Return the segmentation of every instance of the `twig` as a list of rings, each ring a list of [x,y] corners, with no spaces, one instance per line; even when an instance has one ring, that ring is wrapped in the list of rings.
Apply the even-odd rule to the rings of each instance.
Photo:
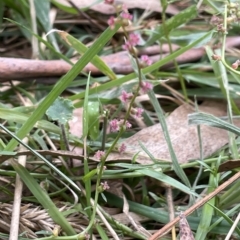
[[[20,209],[21,207],[21,200],[23,185],[23,183],[19,175],[17,173],[16,177],[16,181],[14,195],[14,200],[12,214],[11,224],[10,231],[9,240],[18,240],[19,238],[18,234],[19,230]],[[19,164],[25,166],[26,162],[26,156],[20,156],[19,159]],[[28,140],[26,137],[24,140],[23,138],[23,142],[27,144]],[[23,150],[25,149],[24,146],[23,147],[21,144],[20,149]]]
[[[214,197],[235,181],[240,178],[240,172],[236,173],[236,174],[226,181],[211,193],[199,201],[184,212],[183,213],[186,217],[206,203],[211,199]],[[179,216],[172,221],[167,224],[162,228],[150,237],[148,240],[155,240],[162,235],[171,228],[177,223],[179,222],[180,218]]]

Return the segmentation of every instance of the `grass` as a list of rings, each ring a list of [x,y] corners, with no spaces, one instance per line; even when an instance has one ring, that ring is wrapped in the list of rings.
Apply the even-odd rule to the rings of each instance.
[[[124,10],[115,14],[115,20],[111,19],[108,26],[109,16],[83,9],[78,9],[73,5],[67,7],[54,1],[23,1],[3,0],[1,4],[2,27],[1,40],[2,57],[20,57],[47,60],[60,59],[70,64],[71,68],[64,76],[55,79],[56,84],[43,84],[35,79],[23,79],[19,82],[13,81],[0,81],[0,126],[1,130],[0,149],[1,200],[0,215],[5,225],[0,228],[0,239],[57,239],[151,239],[177,239],[184,232],[193,231],[195,239],[238,239],[240,234],[239,224],[234,222],[239,212],[239,173],[238,168],[219,172],[218,168],[224,162],[239,158],[238,150],[240,129],[232,123],[239,114],[238,102],[239,86],[238,55],[226,47],[228,36],[236,37],[239,31],[238,16],[239,6],[234,3],[219,1],[182,2],[174,1],[173,5],[181,10],[174,16],[167,15],[168,1],[161,0],[162,10],[161,19],[156,13],[146,14],[140,9]],[[189,115],[189,124],[197,126],[200,148],[200,159],[195,159],[183,164],[178,160],[169,133],[169,127],[166,121],[166,113],[176,108],[175,102],[187,103],[196,107],[209,98],[216,102],[223,100],[229,112],[224,120],[209,114],[197,112]],[[141,127],[133,116],[138,111],[137,106],[144,110],[142,117],[147,126],[160,123],[170,154],[171,162],[159,159],[140,142],[143,150],[153,163],[147,165],[139,164],[137,151],[127,160],[121,155],[114,161],[108,161],[109,155],[127,147],[119,143],[124,139],[135,134]],[[229,144],[204,159],[202,145],[202,129],[199,125],[207,125],[223,129],[229,133]],[[101,57],[121,50],[123,44],[127,50],[133,71],[128,74],[117,73],[103,61]],[[154,45],[161,49],[165,43],[169,47],[169,53],[166,57],[161,55],[150,65],[138,58],[136,47],[140,51]],[[84,110],[78,124],[83,126],[80,138],[78,132],[70,133],[68,122],[73,107]],[[181,62],[178,57],[200,47],[205,49],[204,55],[200,56],[198,62],[187,61]],[[102,73],[97,75],[82,71],[90,62]],[[72,153],[69,146],[84,149],[80,155]],[[190,228],[184,228],[182,224],[186,216]],[[139,103],[137,100],[145,94],[148,100]],[[51,23],[50,15],[56,10],[57,16]],[[159,24],[150,29],[148,22],[154,24],[156,19]],[[181,47],[173,51],[174,43]],[[127,25],[130,18],[133,25]],[[159,95],[163,96],[163,100],[157,99]],[[25,48],[26,52],[20,52],[21,48]],[[166,68],[166,64],[172,64],[170,68]],[[29,153],[21,155],[21,150]],[[49,118],[49,110],[53,116]],[[218,48],[215,43],[221,43]],[[183,217],[179,218],[180,211]]]

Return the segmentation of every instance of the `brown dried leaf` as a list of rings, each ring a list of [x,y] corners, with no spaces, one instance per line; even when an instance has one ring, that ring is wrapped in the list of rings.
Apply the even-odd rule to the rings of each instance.
[[[221,164],[218,169],[218,172],[224,172],[229,171],[235,168],[239,168],[240,166],[240,160],[238,159],[236,160],[230,160]]]
[[[128,9],[137,8],[144,9],[157,12],[161,12],[162,10],[159,0],[147,0],[149,1],[143,0],[137,0],[139,1],[133,0],[119,0],[114,2],[121,4],[125,4]],[[71,0],[74,4],[76,6],[81,9],[81,8],[85,8],[94,5],[89,9],[106,14],[111,14],[115,13],[115,8],[112,6],[103,2],[98,4],[93,4],[97,1],[95,0],[80,0],[82,1],[76,0]],[[166,12],[173,15],[179,13],[179,10],[174,7],[174,6],[170,4],[167,9]],[[57,2],[61,4],[66,6],[71,7],[69,1],[65,0],[57,0]]]
[[[177,158],[180,163],[185,163],[193,159],[199,159],[200,155],[199,143],[197,131],[197,126],[189,126],[187,116],[195,110],[188,105],[184,104],[171,113],[166,120],[171,141],[176,154]],[[143,164],[150,164],[152,162],[146,153],[142,149],[139,143],[139,140],[156,159],[161,159],[167,161],[171,161],[170,154],[160,124],[157,124],[150,127],[143,129],[131,137],[122,142],[127,146],[127,152],[120,155],[115,153],[110,155],[108,160],[113,160],[131,158],[138,152],[140,152],[136,162]],[[207,126],[201,125],[201,130],[203,153],[204,158],[209,156],[228,143],[228,135],[227,131],[220,129]],[[212,114],[218,117],[227,115],[226,110],[226,103],[216,102],[207,102],[198,108],[200,111]],[[240,126],[240,122],[238,119],[235,124]]]

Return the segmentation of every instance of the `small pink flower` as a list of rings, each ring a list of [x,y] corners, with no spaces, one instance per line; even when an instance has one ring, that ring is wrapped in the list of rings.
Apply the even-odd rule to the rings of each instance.
[[[138,34],[132,33],[129,35],[129,42],[130,42],[132,46],[134,46],[138,45],[138,44],[140,40],[140,38]]]
[[[238,64],[236,62],[232,64],[232,68],[235,69],[239,68],[238,67]]]
[[[114,29],[115,25],[115,20],[114,16],[111,16],[108,20],[107,22],[111,29]]]
[[[127,93],[127,92],[123,90],[121,94],[121,98],[120,96],[121,101],[125,103],[127,100],[132,98],[133,94],[131,93]]]
[[[112,119],[114,120],[111,120],[109,124],[110,126],[110,132],[115,132],[119,131],[120,127],[119,126],[119,121],[116,119]]]
[[[127,146],[123,143],[122,143],[119,148],[118,151],[119,149],[120,154],[124,152],[126,150]]]
[[[133,16],[128,12],[124,12],[124,11],[119,15],[124,19],[132,20]]]
[[[240,60],[238,60],[232,64],[232,68],[235,69],[237,69],[238,68],[240,64]]]
[[[115,119],[112,119],[114,120],[111,120],[109,124],[110,126],[110,132],[115,132],[119,131],[121,126],[123,126],[124,120],[117,121],[119,120]],[[127,128],[131,128],[132,125],[127,121],[125,123],[125,127]]]
[[[111,6],[114,2],[114,0],[105,0],[104,3],[106,4],[110,4]]]
[[[127,51],[130,51],[132,48],[132,46],[130,42],[129,41],[125,41],[125,44],[123,45],[122,46],[123,49]]]
[[[220,61],[221,60],[221,56],[214,54],[211,56],[212,60]]]
[[[144,55],[142,55],[141,58],[141,60],[144,65],[148,65],[148,66],[152,64],[152,60],[148,57],[150,56]]]
[[[137,118],[141,118],[142,117],[142,113],[145,111],[141,108],[137,108],[136,110],[135,108],[135,115]]]
[[[107,190],[111,188],[109,186],[106,180],[105,182],[101,182],[101,187],[102,185],[103,190]]]
[[[105,152],[103,151],[98,150],[94,155],[94,159],[95,158],[99,160],[105,155]]]
[[[131,125],[127,120],[125,124],[125,125],[127,129],[131,128],[132,127],[132,123]]]
[[[144,93],[146,93],[153,88],[153,85],[151,83],[144,81],[146,82],[141,82],[141,88]]]

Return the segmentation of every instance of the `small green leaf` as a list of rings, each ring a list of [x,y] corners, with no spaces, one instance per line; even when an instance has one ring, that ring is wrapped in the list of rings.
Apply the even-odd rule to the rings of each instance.
[[[52,106],[46,111],[46,114],[50,120],[57,121],[60,123],[65,125],[72,117],[74,107],[71,100],[70,102],[70,100],[59,97],[54,101],[54,102]]]

